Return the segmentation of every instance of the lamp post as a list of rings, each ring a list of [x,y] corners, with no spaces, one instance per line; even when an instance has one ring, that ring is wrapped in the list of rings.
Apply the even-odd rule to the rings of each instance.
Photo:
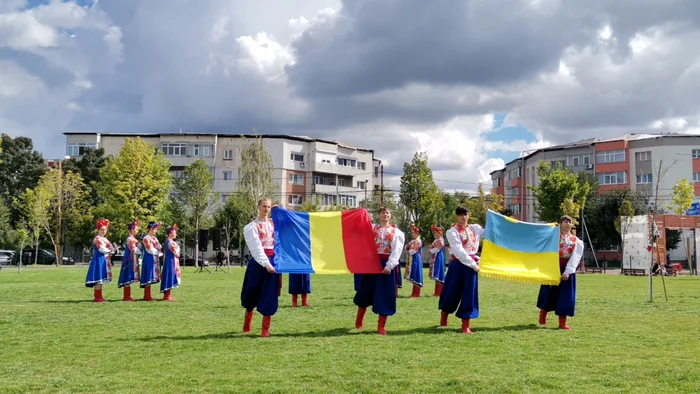
[[[364,205],[366,209],[368,207],[367,194],[368,181],[369,180],[365,179],[364,186],[364,195],[365,193],[364,201]]]
[[[70,158],[70,156],[64,156],[63,159],[58,160],[58,170],[57,193],[57,216],[56,239],[58,243],[56,249],[56,266],[58,267],[62,261],[62,249],[61,251],[62,243],[61,237],[62,233],[62,202],[63,198],[62,191],[62,161]]]
[[[521,152],[521,160],[520,173],[521,183],[520,188],[521,188],[520,218],[523,222],[525,219],[524,209],[525,185],[525,165],[524,167],[525,161],[525,156],[530,153],[536,152],[545,149],[543,148],[538,148],[536,149],[525,150]]]

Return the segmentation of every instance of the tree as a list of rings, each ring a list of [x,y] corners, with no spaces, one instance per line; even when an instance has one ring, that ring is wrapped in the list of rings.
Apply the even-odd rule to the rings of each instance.
[[[1,139],[3,148],[0,152],[0,195],[4,198],[5,202],[11,209],[11,224],[15,226],[21,215],[20,209],[13,204],[14,200],[27,189],[32,189],[37,185],[39,178],[46,172],[47,167],[41,154],[34,150],[32,140],[29,138],[20,136],[13,139],[5,134],[1,134]]]
[[[167,196],[171,188],[171,177],[169,173],[170,162],[166,160],[161,152],[138,137],[136,139],[126,138],[123,146],[115,157],[109,157],[105,165],[100,172],[101,183],[97,185],[98,195],[105,201],[96,210],[96,216],[106,217],[111,220],[111,232],[117,239],[124,239],[127,233],[126,224],[136,219],[142,222],[157,221],[161,214],[165,205]]]
[[[668,251],[676,249],[680,243],[681,239],[681,230],[665,229],[666,250]]]
[[[426,229],[430,228],[430,224],[435,224],[444,208],[443,195],[434,181],[432,172],[428,166],[428,155],[424,152],[416,152],[411,163],[404,163],[400,189],[400,201],[406,210],[407,218],[421,228]]]
[[[497,212],[501,211],[503,207],[503,196],[498,194],[487,195],[483,186],[480,182],[477,189],[477,197],[466,200],[466,204],[470,211],[470,218],[472,223],[476,223],[485,226],[487,210],[491,210]],[[452,211],[454,214],[454,209]]]
[[[249,202],[239,194],[231,194],[224,205],[219,207],[215,215],[215,222],[217,227],[222,228],[222,232],[225,239],[225,246],[228,251],[235,246],[239,251],[239,258],[243,258],[240,249],[243,243],[243,227],[249,222],[250,210]],[[230,262],[230,253],[229,255],[229,264]]]
[[[22,220],[28,228],[28,235],[30,235],[35,245],[35,257],[34,264],[36,264],[38,259],[38,254],[39,240],[50,219],[48,208],[50,201],[50,197],[48,192],[43,188],[38,185],[33,189],[28,189],[14,200],[13,205],[16,210],[21,213]]]
[[[672,200],[671,209],[674,213],[680,216],[681,224],[681,235],[684,229],[683,217],[688,209],[691,207],[694,197],[694,185],[684,178],[678,181],[672,188],[671,196]],[[687,255],[690,272],[693,273],[692,259]],[[681,236],[682,242],[685,237]],[[686,247],[686,249],[686,255],[688,252]]]
[[[213,176],[207,164],[202,158],[185,167],[183,177],[175,179],[172,195],[172,200],[183,209],[185,218],[194,230],[194,234],[198,234],[201,227],[207,227],[211,224],[213,209],[220,195],[214,192],[213,187]],[[199,237],[195,237],[195,250],[199,250]],[[196,253],[195,252],[195,266],[199,265]]]
[[[4,199],[0,199],[0,249],[14,249],[16,245],[16,234],[12,227],[10,223],[10,210],[6,203]]]
[[[540,161],[537,173],[541,180],[539,185],[535,187],[531,185],[526,186],[532,193],[536,200],[535,210],[540,220],[547,222],[558,222],[560,218],[564,213],[564,208],[572,219],[575,226],[579,217],[580,207],[584,205],[590,189],[590,185],[579,183],[579,176],[571,171],[560,167],[553,169],[546,161]]]
[[[257,200],[263,197],[267,197],[272,198],[279,191],[279,187],[273,182],[273,163],[272,158],[264,143],[262,137],[254,137],[251,142],[241,149],[241,165],[238,172],[239,181],[238,184],[238,191],[242,194],[242,198],[246,199],[250,207],[250,220],[254,219],[257,212]],[[244,138],[243,142],[248,142]]]
[[[19,254],[18,259],[18,274],[19,272],[21,275],[22,257],[23,249],[25,244],[29,237],[28,231],[24,227],[24,223],[20,222],[16,231],[17,233],[17,237],[19,248],[17,253]]]
[[[619,214],[615,221],[614,225],[617,232],[620,234],[621,238],[620,249],[623,256],[624,256],[624,245],[626,237],[629,227],[631,223],[631,219],[635,214],[635,210],[632,204],[629,200],[624,200],[620,206],[618,213]]]
[[[648,207],[646,198],[639,191],[632,191],[627,188],[606,190],[597,197],[586,203],[585,216],[586,225],[593,244],[597,249],[608,248],[611,246],[620,245],[622,241],[620,232],[617,231],[615,223],[620,214],[620,210],[623,202],[628,201],[636,215],[644,215],[648,213]]]
[[[86,148],[83,155],[79,161],[75,157],[64,161],[62,167],[64,172],[71,171],[80,175],[89,191],[89,200],[92,206],[97,206],[103,202],[98,193],[97,186],[101,181],[100,172],[108,160],[104,156],[104,149],[100,148],[96,149]]]

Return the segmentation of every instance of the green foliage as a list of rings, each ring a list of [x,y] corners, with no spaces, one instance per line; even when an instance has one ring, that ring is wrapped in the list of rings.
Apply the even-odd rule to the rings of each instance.
[[[104,156],[104,149],[100,148],[96,149],[86,148],[83,155],[80,160],[73,158],[68,159],[63,162],[62,167],[64,172],[71,171],[80,175],[88,190],[89,194],[89,200],[92,206],[97,206],[103,202],[98,193],[97,186],[101,181],[100,172],[108,160]]]
[[[685,178],[678,181],[673,187],[673,191],[671,193],[672,202],[671,209],[676,215],[685,215],[686,211],[691,207],[694,197],[694,185]]]
[[[632,204],[629,200],[624,200],[620,206],[618,211],[619,215],[615,220],[614,226],[617,232],[624,236],[629,222],[629,218],[635,215],[635,210]],[[626,225],[623,225],[623,220]]]
[[[5,203],[4,199],[0,199],[0,249],[9,249],[13,250],[17,248],[17,235],[15,231],[12,227],[10,221],[10,210],[6,203]]]
[[[616,228],[616,219],[620,216],[621,208],[624,202],[628,200],[631,210],[623,207],[623,211],[628,212],[633,211],[635,215],[644,215],[648,213],[648,208],[646,199],[644,195],[637,191],[632,191],[627,188],[605,190],[601,195],[586,204],[585,217],[588,232],[595,247],[599,249],[604,246],[613,245],[621,245],[621,234]]]
[[[150,221],[158,221],[166,204],[166,198],[171,188],[171,177],[169,173],[170,162],[166,160],[161,152],[137,137],[136,139],[126,138],[124,144],[116,156],[107,158],[107,162],[100,172],[101,183],[97,185],[98,195],[105,201],[95,211],[96,216],[108,218],[112,223],[110,227],[110,233],[117,239],[125,239],[127,233],[126,224],[136,219],[143,223]]]
[[[411,163],[404,163],[400,189],[400,201],[403,205],[406,212],[406,219],[411,221],[424,230],[429,229],[431,225],[437,223],[439,217],[444,208],[443,194],[439,189],[433,179],[432,171],[428,166],[428,155],[424,152],[416,152]]]
[[[570,170],[560,168],[552,169],[550,164],[544,161],[540,161],[537,173],[541,180],[539,185],[536,188],[531,185],[527,186],[537,201],[535,205],[535,211],[541,221],[548,222],[558,222],[562,215],[567,214],[572,217],[575,226],[580,215],[580,207],[585,204],[586,199],[590,191],[590,185],[587,183],[580,183],[578,175]]]
[[[46,172],[47,167],[41,154],[34,150],[32,140],[27,137],[18,137],[14,138],[2,133],[1,138],[3,148],[0,152],[0,194],[10,208],[11,213],[11,217],[10,221],[12,225],[16,224],[20,218],[21,214],[20,209],[13,204],[14,200],[27,189],[32,189],[37,185],[39,178]]]
[[[219,199],[219,194],[213,191],[213,177],[208,165],[202,158],[185,167],[183,178],[175,178],[169,207],[175,211],[179,217],[179,225],[188,233],[192,235],[189,238],[193,240],[196,246],[198,242],[198,237],[196,236],[201,228],[208,228],[213,222],[212,216],[215,205]]]
[[[28,232],[36,248],[38,248],[41,235],[44,230],[49,224],[50,216],[48,210],[50,202],[49,192],[39,185],[32,189],[27,189],[13,201],[13,206],[21,215],[20,223],[24,223],[27,227]],[[35,256],[35,264],[38,257],[38,253]]]
[[[681,236],[682,232],[681,230],[677,230],[665,229],[666,250],[673,250],[677,249],[681,241]]]
[[[252,220],[257,216],[257,201],[262,197],[274,198],[279,192],[279,187],[273,180],[273,162],[271,156],[264,143],[262,137],[254,137],[246,146],[241,149],[241,165],[238,172],[239,181],[238,184],[238,190],[244,200],[248,202],[250,209],[249,219]],[[248,142],[243,138],[244,143]]]
[[[470,223],[480,224],[481,226],[485,226],[487,210],[491,210],[500,213],[503,207],[503,203],[504,199],[502,195],[495,194],[493,195],[487,195],[483,186],[480,182],[477,189],[477,197],[466,200],[466,205],[470,211]],[[454,220],[454,208],[452,211],[452,220]]]
[[[222,228],[223,236],[226,241],[224,243],[228,249],[239,248],[243,243],[243,228],[250,220],[250,202],[240,194],[235,193],[230,195],[225,204],[219,207],[214,217],[215,223],[218,228]]]

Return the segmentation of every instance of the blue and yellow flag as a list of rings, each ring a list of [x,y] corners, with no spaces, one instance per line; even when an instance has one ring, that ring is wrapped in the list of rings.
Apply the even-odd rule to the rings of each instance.
[[[560,228],[554,224],[543,224],[523,222],[499,214],[489,210],[487,215],[482,253],[480,263],[480,274],[490,278],[548,285],[559,285],[561,278],[559,264],[559,240]]]

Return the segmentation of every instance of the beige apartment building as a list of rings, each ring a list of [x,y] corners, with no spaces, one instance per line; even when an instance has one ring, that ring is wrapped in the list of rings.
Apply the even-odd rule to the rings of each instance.
[[[315,201],[319,199],[322,205],[344,204],[356,208],[380,183],[381,160],[375,159],[373,149],[355,147],[335,141],[330,141],[301,136],[275,135],[261,135],[273,161],[273,179],[279,186],[279,194],[275,196],[288,209],[295,209],[308,200]],[[85,148],[103,148],[107,156],[116,154],[123,145],[126,138],[139,137],[162,152],[171,163],[170,171],[175,177],[182,176],[185,166],[199,159],[205,159],[214,175],[214,189],[221,194],[222,202],[238,188],[238,171],[241,164],[241,151],[247,140],[256,136],[250,135],[187,133],[168,133],[146,134],[120,133],[66,132],[66,156],[81,157]]]

